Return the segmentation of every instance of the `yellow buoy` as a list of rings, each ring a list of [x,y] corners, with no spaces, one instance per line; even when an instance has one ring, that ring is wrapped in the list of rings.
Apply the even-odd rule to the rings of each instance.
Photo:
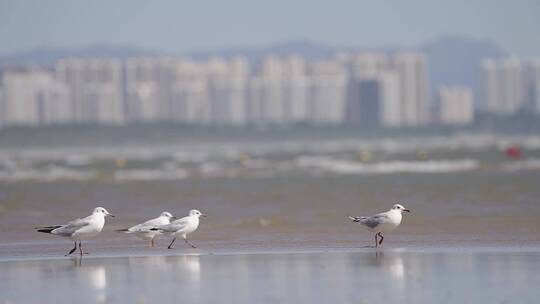
[[[417,150],[417,158],[421,160],[426,160],[428,158],[428,154],[427,151],[423,150],[419,150],[418,152]]]
[[[370,151],[360,151],[362,152],[358,153],[358,159],[363,162],[368,162],[372,160],[372,155]]]
[[[242,166],[244,166],[247,162],[251,160],[250,156],[247,154],[240,154],[239,157],[239,161]]]

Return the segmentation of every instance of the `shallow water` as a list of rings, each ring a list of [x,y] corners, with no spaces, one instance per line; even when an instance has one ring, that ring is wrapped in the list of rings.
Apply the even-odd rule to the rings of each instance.
[[[481,247],[473,249],[453,248],[423,249],[388,249],[334,250],[330,252],[258,253],[231,253],[227,254],[130,256],[125,254],[93,257],[0,262],[0,303],[154,303],[158,301],[185,303],[370,303],[378,302],[401,303],[536,303],[540,293],[538,289],[540,262],[540,247],[521,248]]]

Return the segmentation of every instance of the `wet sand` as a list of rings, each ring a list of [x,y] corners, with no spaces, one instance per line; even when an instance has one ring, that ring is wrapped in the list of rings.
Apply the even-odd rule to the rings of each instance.
[[[177,303],[407,303],[537,303],[539,295],[540,246],[520,247],[481,246],[477,247],[367,248],[339,248],[292,250],[219,252],[211,253],[201,249],[172,251],[118,250],[96,252],[85,257],[5,258],[0,262],[0,303],[154,303],[158,301]]]

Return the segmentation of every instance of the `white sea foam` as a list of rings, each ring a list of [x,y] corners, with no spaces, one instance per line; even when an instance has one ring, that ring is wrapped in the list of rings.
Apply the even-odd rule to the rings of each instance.
[[[303,156],[296,159],[299,167],[311,168],[317,170],[339,174],[381,174],[404,173],[444,173],[475,170],[479,167],[479,161],[471,159],[450,160],[408,161],[394,161],[374,163],[364,163],[338,159],[327,157],[313,157]]]
[[[37,181],[50,182],[62,180],[71,181],[88,181],[97,178],[97,171],[93,170],[76,170],[58,166],[48,166],[50,167],[39,169],[27,169],[5,170],[0,170],[0,182],[5,182],[10,183],[22,181],[30,181],[34,180]]]

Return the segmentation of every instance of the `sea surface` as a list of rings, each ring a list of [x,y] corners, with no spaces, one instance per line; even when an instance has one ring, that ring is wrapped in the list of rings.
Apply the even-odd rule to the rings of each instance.
[[[229,140],[144,144],[0,146],[0,303],[58,302],[105,303],[113,302],[146,303],[169,299],[191,302],[217,302],[224,293],[235,303],[290,303],[301,302],[372,303],[379,298],[409,303],[533,303],[538,297],[540,248],[540,136],[475,136],[446,136],[383,138],[306,138],[275,140]],[[168,211],[182,217],[195,208],[209,214],[190,238],[199,248],[193,249],[178,241],[174,250],[167,250],[168,238],[158,239],[156,248],[147,248],[147,242],[115,232]],[[33,231],[36,226],[59,224],[88,214],[97,206],[103,206],[117,217],[109,219],[100,237],[83,243],[89,256],[68,258],[62,257],[72,246],[71,241]],[[347,216],[364,216],[387,210],[395,203],[400,203],[412,210],[394,233],[387,235],[382,249],[373,249],[373,235],[349,220]]]

